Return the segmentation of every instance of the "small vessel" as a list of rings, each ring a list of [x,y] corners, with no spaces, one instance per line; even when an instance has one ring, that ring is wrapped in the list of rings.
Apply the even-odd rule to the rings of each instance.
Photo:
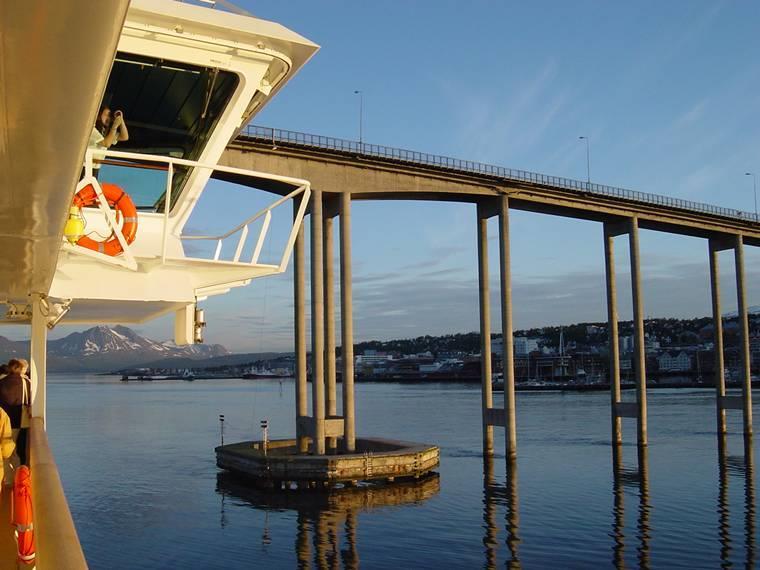
[[[492,389],[498,391],[504,391],[504,376],[502,372],[492,373]]]
[[[274,370],[263,368],[251,368],[248,372],[243,374],[241,378],[248,379],[268,379],[287,378],[293,374],[288,371]]]

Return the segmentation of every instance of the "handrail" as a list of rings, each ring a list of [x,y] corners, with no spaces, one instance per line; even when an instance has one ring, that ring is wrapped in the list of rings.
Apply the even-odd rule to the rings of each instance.
[[[483,163],[351,140],[304,133],[254,125],[248,125],[238,138],[248,138],[271,144],[288,144],[296,146],[333,150],[371,158],[387,159],[412,164],[429,166],[466,173],[472,173],[510,181],[530,182],[575,191],[613,197],[643,203],[675,208],[692,212],[704,213],[747,222],[760,222],[760,217],[754,213],[656,194],[652,194],[606,185],[487,164]]]
[[[302,192],[303,188],[297,188],[297,189],[266,207],[261,210],[241,223],[233,229],[223,234],[216,236],[194,235],[183,235],[181,239],[188,240],[216,240],[225,239],[243,228],[253,222],[266,213],[270,211],[286,201],[293,198]]]
[[[110,157],[145,162],[166,164],[167,178],[166,182],[161,253],[162,264],[166,262],[171,208],[177,202],[172,200],[172,183],[176,165],[204,169],[283,183],[296,188],[287,194],[248,218],[234,228],[219,236],[193,235],[177,235],[180,240],[212,240],[218,241],[213,260],[218,262],[223,240],[238,232],[240,236],[232,263],[239,263],[249,233],[249,225],[262,216],[266,215],[249,264],[258,264],[258,259],[269,228],[273,209],[301,194],[301,200],[282,257],[276,266],[280,272],[285,270],[299,228],[304,216],[311,191],[309,182],[302,179],[190,160],[166,156],[117,151],[88,149],[85,156],[85,177],[78,183],[77,190],[88,184],[93,185],[99,198],[98,202],[112,230],[121,244],[125,259],[110,258],[96,252],[81,251],[80,253],[91,256],[95,255],[107,261],[121,265],[133,270],[138,268],[129,246],[124,240],[117,228],[116,221],[101,194],[99,184],[92,174],[94,155],[97,154],[99,159]],[[122,166],[131,167],[130,163],[122,163]],[[144,163],[135,166],[145,168]]]
[[[33,518],[36,548],[36,568],[41,570],[52,569],[63,569],[72,570],[87,569],[87,564],[64,493],[56,464],[50,448],[42,417],[33,417],[31,423],[29,448],[32,485]]]
[[[92,167],[91,161],[94,154],[107,157],[112,157],[137,160],[148,162],[156,162],[182,166],[193,167],[228,173],[260,178],[275,181],[281,182],[295,186],[309,185],[309,181],[303,179],[232,167],[223,166],[216,164],[196,161],[165,156],[108,150],[99,150],[88,149],[86,153],[85,168]]]

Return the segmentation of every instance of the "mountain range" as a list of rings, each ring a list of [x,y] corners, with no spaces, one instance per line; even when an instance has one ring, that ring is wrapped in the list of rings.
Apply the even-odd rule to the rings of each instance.
[[[179,346],[170,341],[159,342],[143,337],[128,327],[118,326],[97,326],[81,332],[72,333],[60,339],[48,341],[47,361],[49,372],[99,372],[139,366],[149,362],[154,363],[168,359],[189,362],[229,355],[229,351],[224,346],[217,344],[206,344]],[[0,361],[21,357],[29,358],[29,341],[16,341],[0,336]]]

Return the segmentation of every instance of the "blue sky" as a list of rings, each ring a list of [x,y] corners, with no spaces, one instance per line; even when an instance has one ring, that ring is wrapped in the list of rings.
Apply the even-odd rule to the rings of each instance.
[[[392,1],[388,2],[238,1],[256,16],[280,22],[323,46],[319,53],[255,120],[257,124],[345,138],[358,138],[358,99],[353,90],[364,92],[364,141],[582,179],[586,177],[585,147],[578,135],[590,137],[592,181],[752,211],[752,180],[743,173],[760,170],[760,36],[760,3],[747,1],[613,2]],[[477,330],[477,286],[474,206],[413,202],[365,202],[354,204],[355,326],[357,340]],[[601,228],[596,224],[513,211],[512,218],[515,327],[606,319]],[[292,348],[290,272],[207,302],[208,339],[236,351],[285,350]],[[705,241],[642,231],[645,307],[647,316],[698,316],[710,313]],[[760,252],[747,248],[749,304],[760,305]],[[621,290],[621,318],[630,318],[624,241],[620,239],[618,264]],[[171,336],[170,323],[164,319],[138,328],[156,339]],[[723,276],[726,311],[736,307],[730,270]],[[722,267],[733,270],[727,255]],[[57,336],[73,330],[62,326]]]

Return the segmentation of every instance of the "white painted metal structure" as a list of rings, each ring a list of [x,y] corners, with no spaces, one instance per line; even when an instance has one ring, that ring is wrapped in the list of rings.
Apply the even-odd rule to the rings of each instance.
[[[216,166],[217,162],[229,141],[263,105],[316,51],[317,46],[278,24],[167,0],[133,0],[118,45],[119,52],[229,71],[239,76],[238,85],[196,161],[140,153],[108,152],[105,157],[167,165],[167,208],[162,212],[139,212],[137,238],[131,246],[122,243],[125,253],[118,257],[110,257],[64,243],[49,296],[66,307],[71,299],[70,310],[64,318],[67,323],[112,322],[134,323],[147,320],[173,310],[183,316],[188,306],[205,297],[226,292],[231,288],[247,284],[251,279],[284,271],[308,200],[308,181]],[[222,236],[182,237],[182,231],[214,169],[261,181],[276,181],[292,187],[292,192]],[[266,236],[273,208],[302,193],[306,195],[278,265],[268,265],[257,261]],[[239,237],[236,254],[231,260],[223,261],[219,256],[206,260],[185,256],[182,239],[218,239],[221,247],[221,240],[234,235]],[[115,222],[106,207],[90,209],[84,213],[89,228],[111,231]],[[248,225],[261,216],[265,216],[252,259],[241,261],[240,256],[248,234]],[[179,197],[174,201],[170,195],[175,166],[192,167]],[[182,343],[192,342],[191,331],[187,329],[175,339]],[[84,177],[77,190],[95,181],[89,176]],[[91,175],[91,156],[87,155],[87,174]]]
[[[1,0],[0,5],[0,253],[0,301],[26,302],[31,291],[47,293],[53,277],[64,223],[95,115],[107,81],[117,43],[127,10],[128,0],[51,2],[43,0]]]
[[[91,183],[101,197],[99,208],[85,209],[88,228],[105,235],[113,231],[121,243],[124,253],[116,258],[64,242],[55,278],[49,293],[52,305],[50,319],[54,319],[61,306],[69,309],[65,317],[67,323],[113,322],[129,323],[142,322],[172,311],[177,311],[177,318],[188,325],[176,328],[175,341],[183,344],[192,343],[192,322],[184,320],[187,312],[198,301],[210,296],[226,293],[232,288],[247,285],[251,279],[285,272],[289,261],[298,229],[302,221],[310,195],[310,184],[304,180],[161,156],[110,151],[105,156],[169,165],[167,171],[166,196],[169,206],[164,213],[139,212],[138,236],[131,246],[125,242],[113,213],[106,205],[97,180],[91,174],[91,151],[87,152],[87,174],[77,186],[77,191]],[[171,191],[174,166],[192,166],[195,173],[219,171],[258,181],[275,181],[291,186],[293,190],[221,235],[184,236],[179,233],[177,220],[172,214]],[[259,257],[268,234],[273,211],[296,197],[301,200],[278,264],[259,263]],[[217,248],[212,258],[200,258],[185,254],[183,241],[212,240]],[[241,258],[247,243],[250,226],[263,218],[250,258]],[[234,254],[228,259],[221,258],[222,246],[229,237],[235,242]],[[291,211],[280,208],[282,216],[291,219]]]
[[[123,243],[124,255],[111,258],[62,241],[60,223],[57,227],[58,261],[54,276],[50,268],[37,287],[26,286],[5,297],[10,306],[5,322],[31,322],[35,308],[27,296],[35,292],[43,301],[39,312],[50,323],[141,322],[175,310],[180,320],[197,300],[249,283],[250,279],[285,271],[297,227],[301,222],[309,194],[308,181],[215,166],[227,144],[248,121],[317,50],[317,45],[275,23],[169,0],[132,0],[118,43],[117,52],[143,57],[150,57],[234,73],[239,80],[217,124],[210,132],[196,161],[157,155],[109,152],[106,157],[167,165],[167,207],[165,212],[140,212],[137,239],[130,247]],[[214,169],[263,181],[275,181],[292,187],[292,191],[223,236],[182,236],[182,232]],[[269,228],[273,208],[302,193],[304,198],[278,265],[260,264],[258,258]],[[185,256],[182,240],[215,238],[219,242],[234,235],[239,237],[236,255],[226,262],[219,258],[219,249],[214,259],[206,260]],[[112,231],[115,221],[109,210],[101,205],[101,209],[86,209],[84,216],[90,229]],[[251,260],[239,260],[247,237],[249,224],[262,215],[265,219]],[[82,152],[103,87],[102,83],[80,121],[78,149]],[[57,220],[64,221],[74,188],[58,184]],[[192,167],[176,200],[170,198],[174,166]],[[75,190],[93,182],[90,153],[86,157],[87,174]],[[177,342],[191,342],[192,332],[187,327],[177,335]],[[15,219],[24,220],[22,212],[15,212]],[[69,159],[76,172],[78,160]]]

